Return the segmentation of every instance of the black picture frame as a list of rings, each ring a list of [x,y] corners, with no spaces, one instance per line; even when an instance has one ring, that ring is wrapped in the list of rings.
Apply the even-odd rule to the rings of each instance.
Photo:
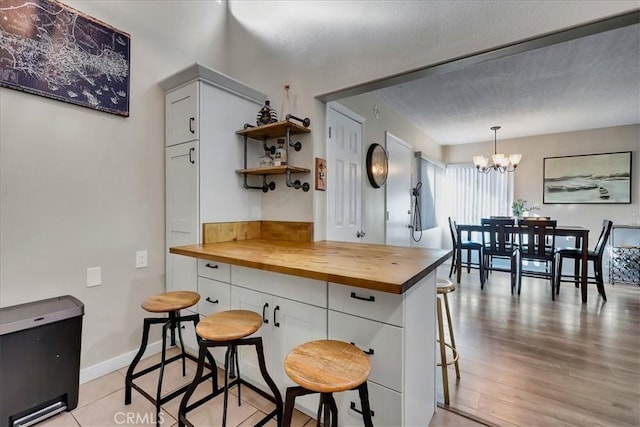
[[[632,151],[552,157],[543,158],[543,204],[630,204],[632,191]]]
[[[130,35],[55,0],[3,0],[0,10],[0,34],[4,52],[0,50],[0,86],[18,90],[101,111],[127,117],[129,116],[130,92]]]

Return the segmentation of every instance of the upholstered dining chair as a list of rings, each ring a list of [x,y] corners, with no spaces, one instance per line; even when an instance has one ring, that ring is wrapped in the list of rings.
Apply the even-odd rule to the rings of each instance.
[[[550,282],[552,300],[555,300],[556,264],[555,232],[557,221],[537,218],[524,218],[518,221],[519,241],[520,256],[519,263],[518,292],[520,295],[522,276],[548,278]],[[546,263],[544,271],[526,268],[523,267],[523,261],[529,261]]]
[[[600,235],[594,249],[588,251],[587,260],[593,262],[594,275],[589,277],[588,272],[582,272],[579,274],[587,274],[587,283],[596,284],[599,293],[605,302],[607,300],[604,287],[603,272],[603,257],[605,248],[612,229],[613,222],[606,219],[602,223],[602,227]],[[558,294],[560,289],[560,283],[563,282],[573,281],[578,288],[580,277],[574,275],[562,274],[563,258],[571,258],[577,263],[582,257],[582,249],[566,248],[568,249],[561,249],[557,251],[558,259],[558,273],[556,279],[556,294]],[[587,244],[586,241],[581,244]]]
[[[458,253],[458,246],[460,246],[461,252],[465,250],[467,255],[463,265],[467,267],[467,271],[469,274],[471,268],[475,268],[479,269],[481,282],[481,290],[484,286],[485,271],[484,273],[484,256],[482,243],[470,241],[471,240],[458,241],[458,233],[456,221],[449,217],[448,216],[449,227],[451,235],[453,248],[453,254],[449,277],[449,279],[456,270]],[[472,252],[478,251],[478,262],[473,262]],[[461,258],[460,263],[462,267],[463,263]]]

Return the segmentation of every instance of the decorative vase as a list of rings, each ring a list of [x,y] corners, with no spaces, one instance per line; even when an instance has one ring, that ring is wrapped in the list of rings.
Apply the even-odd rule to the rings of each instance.
[[[270,106],[270,101],[266,100],[264,106],[260,110],[257,115],[256,122],[258,126],[277,122],[278,118],[277,111]]]

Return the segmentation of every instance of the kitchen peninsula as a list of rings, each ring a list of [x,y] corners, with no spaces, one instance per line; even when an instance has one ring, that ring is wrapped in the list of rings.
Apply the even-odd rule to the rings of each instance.
[[[231,308],[251,309],[263,315],[263,326],[260,331],[265,343],[268,368],[282,392],[290,383],[282,367],[284,357],[296,345],[314,339],[333,338],[353,343],[369,355],[372,365],[369,388],[374,425],[427,426],[435,410],[435,300],[436,268],[451,256],[451,251],[379,245],[324,241],[319,242],[274,240],[260,238],[171,247],[169,253],[198,258],[198,290],[202,297],[198,309],[202,316]],[[356,391],[336,395],[342,425],[362,425]],[[244,353],[241,357],[242,376],[262,387],[256,361]],[[317,396],[299,402],[299,408],[314,417],[317,407]]]

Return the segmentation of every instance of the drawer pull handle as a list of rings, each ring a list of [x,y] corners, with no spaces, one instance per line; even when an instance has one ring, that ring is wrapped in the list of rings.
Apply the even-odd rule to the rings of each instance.
[[[364,297],[358,296],[355,292],[351,292],[350,297],[356,299],[370,302],[374,302],[375,300],[375,296]]]
[[[220,267],[216,264],[214,265],[212,264],[208,263],[207,262],[206,267],[214,269],[218,269]]]
[[[263,319],[263,323],[268,324],[269,322],[269,321],[266,317],[266,310],[269,306],[268,302],[267,304],[266,302],[263,307],[262,314]]]
[[[209,298],[211,297],[206,297],[206,301],[213,304],[218,304],[219,302],[219,300],[217,299],[214,301]]]
[[[274,320],[274,326],[276,327],[280,327],[280,323],[277,320],[276,314],[280,309],[279,305],[278,307],[277,305],[274,310],[274,316],[273,314]]]
[[[363,353],[369,355],[374,355],[374,349],[370,348],[369,349],[368,351],[363,350]],[[355,346],[357,345],[353,342],[350,342],[350,344]]]
[[[361,415],[363,415],[362,411],[357,409],[356,406],[355,402],[351,401],[350,404],[350,409],[356,412]],[[374,411],[370,409],[370,413],[371,417],[374,417],[375,415]]]
[[[195,117],[190,117],[189,120],[189,131],[193,134],[195,134],[195,129],[193,127],[195,121]]]

